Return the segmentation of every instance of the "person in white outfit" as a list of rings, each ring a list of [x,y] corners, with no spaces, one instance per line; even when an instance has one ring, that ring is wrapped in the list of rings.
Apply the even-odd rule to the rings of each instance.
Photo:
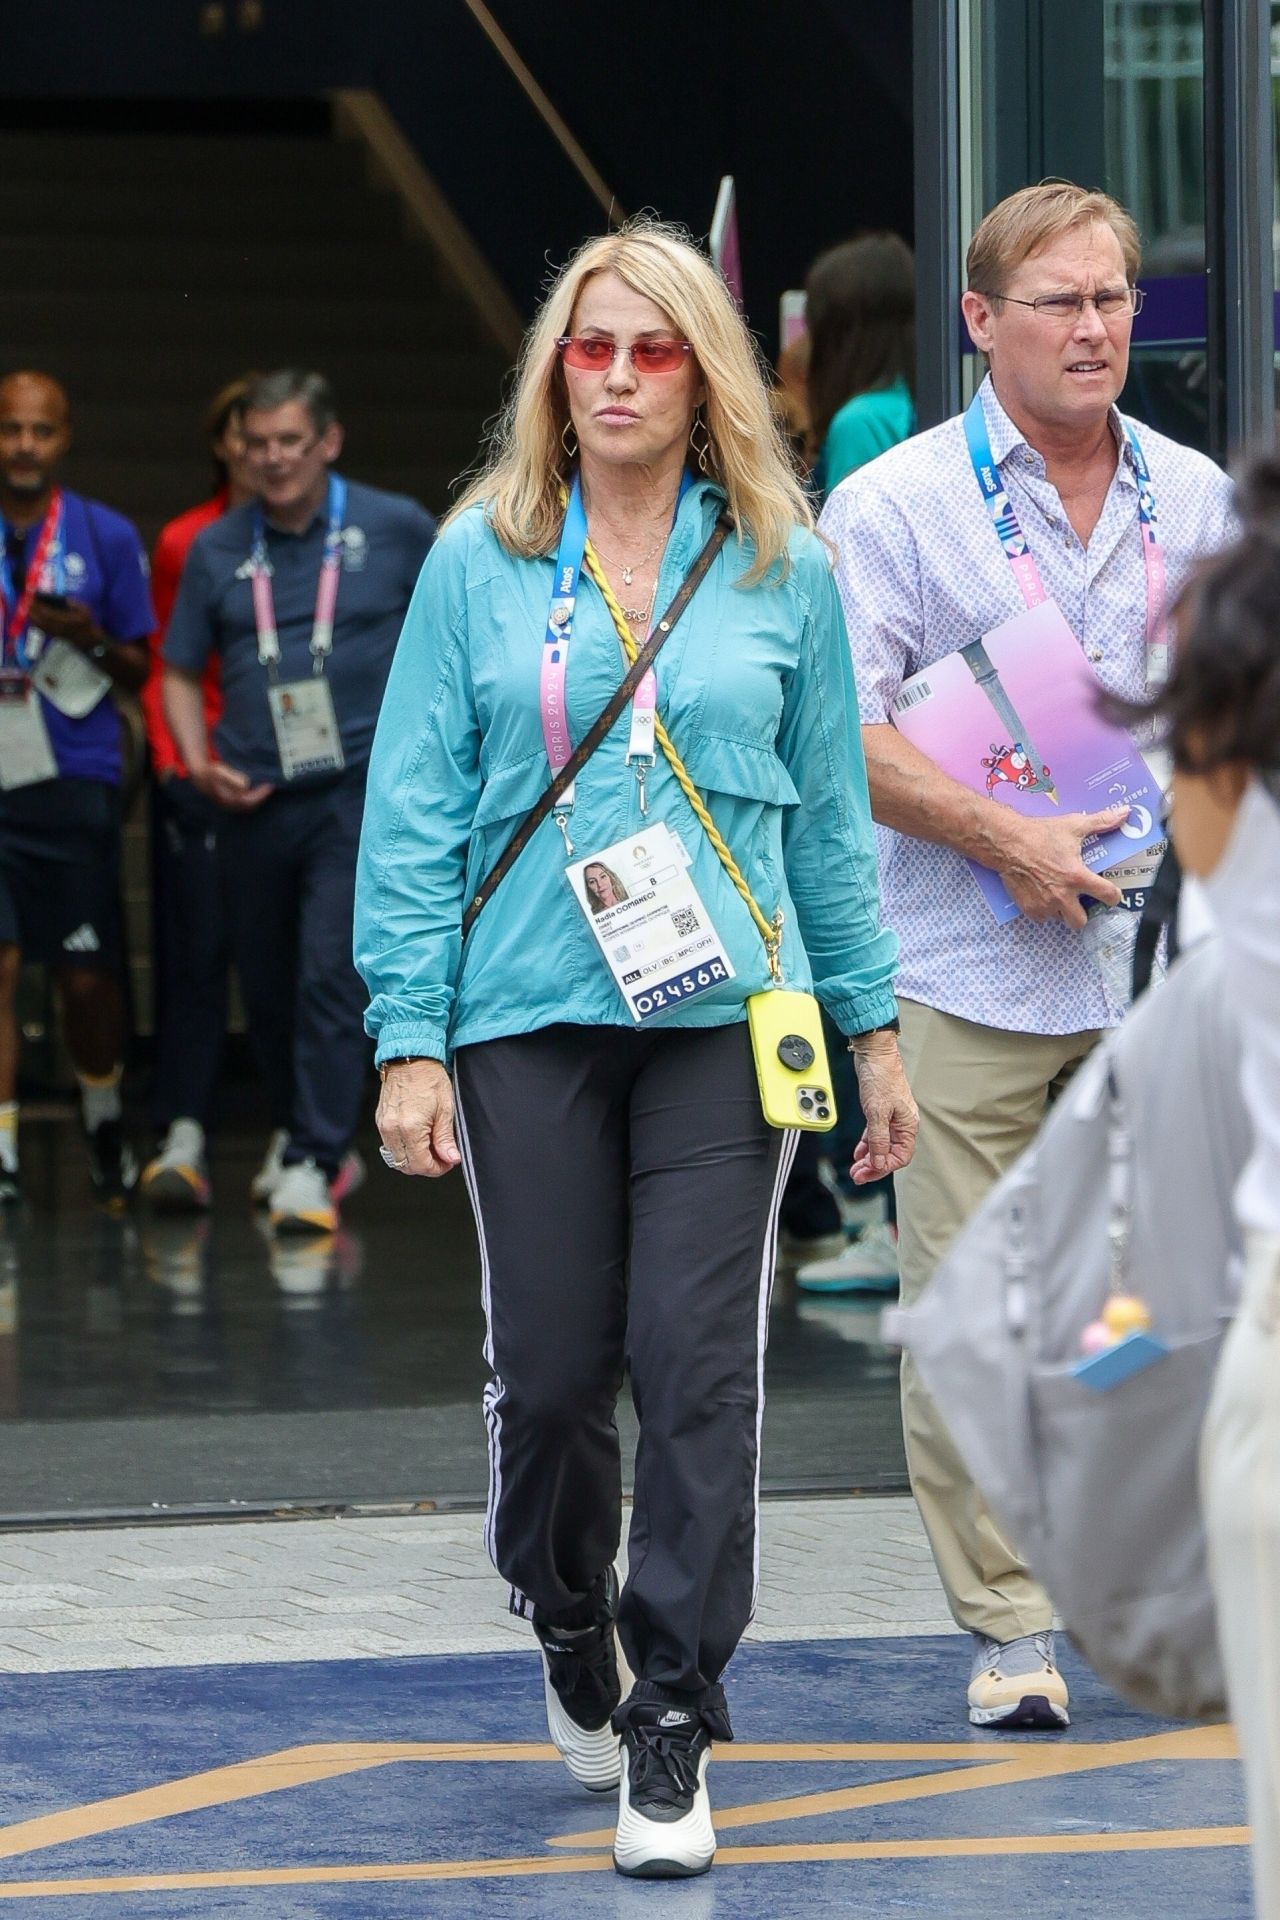
[[[1203,1437],[1202,1484],[1222,1655],[1245,1767],[1258,1920],[1280,1919],[1280,1396],[1280,970],[1280,464],[1270,461],[1255,468],[1240,495],[1244,536],[1196,577],[1181,604],[1179,659],[1159,705],[1176,765],[1172,833],[1184,869],[1201,881],[1221,934],[1227,987],[1243,1033],[1242,1089],[1254,1132],[1254,1147],[1234,1196],[1248,1254],[1241,1309],[1226,1341]]]

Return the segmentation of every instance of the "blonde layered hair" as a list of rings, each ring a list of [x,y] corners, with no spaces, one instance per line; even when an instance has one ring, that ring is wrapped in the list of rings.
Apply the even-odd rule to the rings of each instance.
[[[1105,192],[1083,188],[1066,180],[1047,180],[1012,193],[990,210],[974,233],[966,258],[968,290],[1001,298],[1012,275],[1022,262],[1059,235],[1095,223],[1109,227],[1120,244],[1128,283],[1136,283],[1141,253],[1139,234],[1135,222],[1122,205]]]
[[[533,557],[556,551],[564,515],[561,493],[574,468],[562,438],[571,420],[557,340],[570,332],[581,290],[592,276],[609,271],[668,314],[676,334],[689,340],[707,396],[701,410],[709,436],[705,470],[724,489],[740,538],[749,537],[756,554],[742,584],[757,583],[779,561],[785,574],[787,542],[797,526],[813,527],[813,512],[798,480],[751,339],[721,277],[680,228],[641,216],[609,235],[586,242],[560,272],[526,336],[512,393],[493,437],[485,466],[449,513],[446,523],[478,503],[503,546],[518,557]]]

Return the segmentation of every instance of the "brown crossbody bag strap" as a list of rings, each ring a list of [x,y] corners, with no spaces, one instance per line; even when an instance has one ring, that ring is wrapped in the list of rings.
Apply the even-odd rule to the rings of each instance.
[[[728,512],[721,513],[711,534],[667,610],[616,691],[571,756],[518,827],[464,912],[461,934],[465,940],[477,918],[542,821],[552,813],[564,792],[568,789],[617,722],[685,610],[734,526]]]

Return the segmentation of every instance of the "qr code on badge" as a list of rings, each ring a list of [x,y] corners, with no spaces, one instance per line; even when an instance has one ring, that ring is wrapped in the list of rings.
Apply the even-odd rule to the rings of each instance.
[[[689,906],[671,909],[671,915],[676,933],[681,936],[687,936],[697,932],[700,924],[695,910]]]

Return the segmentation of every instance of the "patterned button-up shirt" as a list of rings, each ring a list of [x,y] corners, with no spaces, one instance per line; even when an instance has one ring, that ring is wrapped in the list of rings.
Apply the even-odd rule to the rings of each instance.
[[[838,550],[837,577],[848,623],[862,722],[885,723],[902,681],[1023,610],[1025,602],[992,524],[971,465],[961,418],[956,417],[885,453],[840,484],[827,503],[820,526]],[[884,920],[900,935],[899,995],[992,1027],[1045,1034],[1084,1032],[1114,1023],[1085,935],[1058,921],[1036,923],[1024,916],[997,926],[963,857],[956,851],[878,826]],[[1136,700],[1146,692],[1146,581],[1137,508],[1137,482],[1117,412],[1112,423],[1120,448],[1117,470],[1086,549],[1077,538],[1041,459],[1004,411],[988,378],[981,392],[992,452],[1042,577],[1106,689]],[[1231,482],[1210,460],[1135,422],[1150,474],[1171,602],[1197,561],[1234,534]]]

